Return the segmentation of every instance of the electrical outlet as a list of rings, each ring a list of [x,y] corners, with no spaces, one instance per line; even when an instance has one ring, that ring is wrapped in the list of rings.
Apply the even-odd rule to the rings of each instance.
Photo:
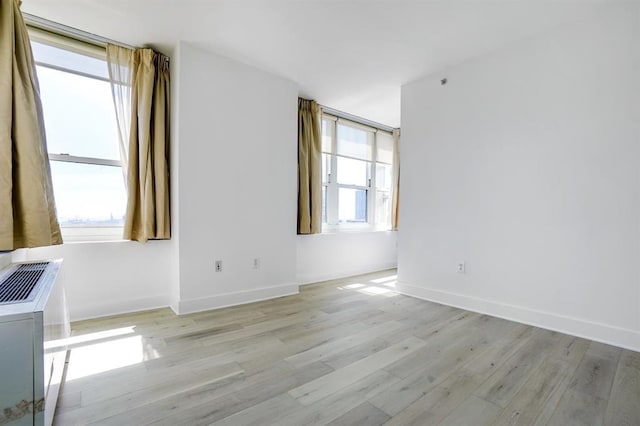
[[[463,261],[459,261],[457,264],[457,272],[463,274],[465,273],[465,262]]]
[[[253,261],[253,269],[260,269],[261,263],[261,262],[260,258],[254,258]]]
[[[216,260],[215,263],[215,272],[221,272],[222,270],[222,261],[220,260]]]

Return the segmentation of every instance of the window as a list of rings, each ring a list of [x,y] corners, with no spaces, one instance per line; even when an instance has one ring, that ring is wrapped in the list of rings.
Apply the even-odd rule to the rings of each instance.
[[[117,127],[104,49],[33,30],[30,34],[40,88],[51,170],[58,217],[65,240],[121,239],[124,214],[126,209],[126,195],[120,157]]]
[[[393,139],[391,133],[324,114],[322,126],[322,183],[323,187],[322,216],[324,230],[347,229],[391,229],[391,191],[392,183]]]

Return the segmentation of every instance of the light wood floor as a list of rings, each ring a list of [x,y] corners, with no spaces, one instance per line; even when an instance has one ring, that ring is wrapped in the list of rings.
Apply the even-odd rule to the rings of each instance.
[[[60,425],[90,424],[131,425],[155,424],[176,425],[224,424],[229,425],[302,425],[321,424],[344,425],[507,425],[640,425],[640,354],[594,342],[407,297],[393,293],[394,271],[302,287],[299,295],[215,311],[177,317],[167,309],[74,323],[72,348],[55,422]]]

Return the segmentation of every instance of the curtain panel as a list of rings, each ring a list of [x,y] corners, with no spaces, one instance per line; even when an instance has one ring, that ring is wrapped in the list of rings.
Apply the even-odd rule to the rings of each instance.
[[[130,49],[113,45],[107,45],[107,60],[119,133],[121,157],[127,190],[127,206],[124,229],[124,238],[144,242],[150,239],[170,239],[170,209],[169,186],[169,107],[170,103],[169,68],[169,58],[150,49]]]
[[[392,211],[392,230],[397,230],[398,228],[399,215],[400,175],[400,129],[394,129],[393,132],[394,145],[393,158],[392,181],[392,203],[391,207]]]
[[[16,0],[0,0],[0,251],[22,248],[61,244],[62,239],[56,213],[46,140],[42,107],[34,60],[25,23]]]
[[[298,104],[298,211],[297,234],[313,234],[321,232],[322,224],[322,219],[321,142],[322,112],[320,106],[312,100],[299,99]]]

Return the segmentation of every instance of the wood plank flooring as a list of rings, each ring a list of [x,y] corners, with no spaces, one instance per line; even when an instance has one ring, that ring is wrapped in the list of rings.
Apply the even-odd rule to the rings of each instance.
[[[640,354],[591,341],[395,294],[395,270],[301,287],[300,295],[179,317],[165,309],[74,323],[69,361],[54,425],[111,425],[495,425],[640,425]]]

